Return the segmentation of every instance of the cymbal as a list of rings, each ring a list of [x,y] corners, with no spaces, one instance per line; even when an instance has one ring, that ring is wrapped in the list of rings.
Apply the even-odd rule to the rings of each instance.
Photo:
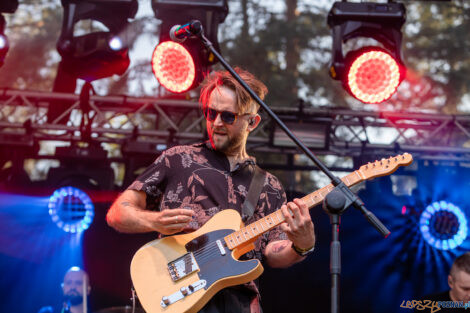
[[[132,308],[131,306],[119,306],[115,307],[111,307],[100,310],[94,313],[133,313]],[[141,308],[136,307],[134,313],[145,313],[145,311]]]

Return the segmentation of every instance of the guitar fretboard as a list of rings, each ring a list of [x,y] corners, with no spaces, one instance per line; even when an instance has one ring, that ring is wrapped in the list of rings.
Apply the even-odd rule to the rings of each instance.
[[[228,248],[232,250],[233,249],[248,243],[255,241],[257,237],[279,225],[285,220],[281,210],[278,210],[270,214],[253,223],[241,228],[241,229],[232,233],[224,238]],[[309,194],[301,199],[307,204],[309,209],[321,203],[328,193],[334,189],[334,185],[330,184]],[[359,171],[355,171],[340,179],[348,186],[352,186],[366,179],[366,177],[363,177]]]

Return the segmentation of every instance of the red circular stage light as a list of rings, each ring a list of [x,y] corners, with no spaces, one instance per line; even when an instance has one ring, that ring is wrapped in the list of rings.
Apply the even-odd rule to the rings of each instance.
[[[389,99],[396,90],[401,81],[400,76],[400,68],[396,60],[389,54],[383,51],[374,50],[365,52],[356,57],[349,68],[347,79],[347,84],[350,91],[357,99],[365,103],[379,103]]]
[[[163,86],[171,92],[180,93],[187,91],[194,83],[196,71],[194,62],[191,55],[181,44],[170,41],[166,41],[157,45],[152,56],[152,67],[154,74],[162,86]]]

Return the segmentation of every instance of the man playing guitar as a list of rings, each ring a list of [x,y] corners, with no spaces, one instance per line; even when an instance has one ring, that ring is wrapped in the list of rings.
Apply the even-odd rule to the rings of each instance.
[[[246,145],[248,135],[259,125],[261,118],[257,113],[259,107],[256,103],[237,81],[227,72],[214,72],[205,79],[201,91],[201,101],[206,119],[209,142],[192,145],[172,147],[161,154],[114,202],[107,215],[107,221],[110,226],[121,232],[133,233],[157,231],[161,236],[194,231],[199,228],[215,214],[223,209],[233,209],[243,214],[242,207],[257,166],[254,159],[247,154]],[[247,253],[243,258],[257,258],[276,268],[285,268],[303,260],[313,249],[315,242],[314,227],[310,217],[307,205],[299,199],[286,203],[285,193],[277,178],[270,173],[264,172],[264,182],[254,213],[250,216],[243,216],[246,224],[253,222],[281,208],[285,221],[280,228],[275,228],[262,235],[255,243],[255,249]],[[209,313],[223,312],[232,313],[249,313],[262,312],[259,303],[259,294],[256,283],[252,281],[247,284],[223,289],[212,298],[200,312]],[[266,86],[251,74],[242,70],[236,69],[240,76],[262,100],[267,92]]]

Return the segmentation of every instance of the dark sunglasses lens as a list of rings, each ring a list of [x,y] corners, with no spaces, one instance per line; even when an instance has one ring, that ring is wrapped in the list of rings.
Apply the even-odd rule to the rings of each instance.
[[[210,108],[206,108],[204,111],[204,115],[206,118],[208,120],[212,122],[216,119],[217,115],[218,114],[216,110]]]
[[[222,121],[228,124],[232,124],[235,120],[236,116],[234,113],[226,111],[222,111],[221,113],[221,117]]]

